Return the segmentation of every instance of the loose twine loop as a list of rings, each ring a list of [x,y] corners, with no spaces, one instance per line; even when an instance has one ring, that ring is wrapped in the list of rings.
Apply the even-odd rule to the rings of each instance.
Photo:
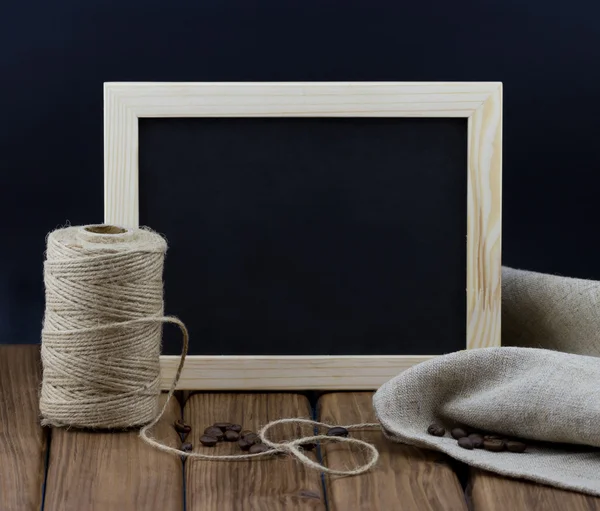
[[[167,245],[161,236],[147,229],[130,230],[112,226],[69,227],[49,233],[47,244],[47,257],[44,267],[46,291],[46,308],[42,333],[42,360],[44,369],[40,398],[41,424],[102,429],[126,428],[143,425],[139,434],[143,441],[161,451],[191,459],[218,461],[242,461],[286,452],[308,468],[332,475],[351,476],[367,472],[378,462],[379,454],[375,446],[360,439],[319,434],[278,442],[269,439],[268,434],[273,427],[286,424],[305,425],[315,428],[330,428],[334,425],[301,418],[288,418],[271,421],[258,431],[259,439],[271,449],[257,454],[213,455],[183,451],[163,444],[150,435],[152,428],[161,420],[177,387],[188,351],[189,335],[184,323],[176,317],[164,316],[162,272]],[[339,470],[323,466],[306,455],[302,443],[333,442],[353,445],[369,452],[367,462],[353,469]],[[160,352],[163,323],[177,324],[182,333],[182,350],[179,364],[162,409],[158,410],[158,398],[160,394]],[[349,430],[380,428],[379,423],[364,423],[342,426]]]
[[[189,342],[189,335],[186,327],[178,318],[170,317],[163,317],[162,321],[176,324],[180,328],[183,337],[181,358],[174,378],[162,409],[153,421],[140,429],[140,436],[143,441],[159,450],[190,459],[217,461],[242,461],[260,457],[271,456],[277,453],[286,453],[293,456],[306,467],[332,475],[349,476],[361,474],[371,469],[377,462],[379,458],[379,453],[375,446],[365,441],[355,438],[321,435],[307,436],[281,442],[276,442],[267,438],[267,432],[276,426],[286,424],[306,425],[330,429],[333,425],[306,419],[296,418],[288,418],[275,420],[268,423],[257,432],[261,441],[271,449],[264,452],[253,454],[229,455],[210,455],[197,452],[187,452],[165,445],[150,436],[149,431],[160,421],[168,406],[169,402],[177,387],[187,354]],[[321,442],[325,441],[346,443],[362,447],[369,451],[369,458],[367,462],[354,469],[342,470],[333,469],[316,462],[307,456],[301,446],[306,443]],[[354,430],[372,428],[380,428],[379,423],[363,423],[343,426],[348,430]]]

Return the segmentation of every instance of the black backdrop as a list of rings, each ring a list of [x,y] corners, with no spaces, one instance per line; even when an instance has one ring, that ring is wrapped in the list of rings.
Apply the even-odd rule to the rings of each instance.
[[[140,0],[99,1],[59,0],[52,2],[3,2],[0,8],[0,111],[2,115],[0,143],[0,201],[2,244],[0,252],[0,343],[38,342],[43,310],[42,265],[45,233],[69,220],[73,225],[102,221],[102,82],[109,81],[472,80],[504,81],[504,200],[503,262],[507,265],[590,278],[600,278],[600,267],[595,231],[600,215],[595,200],[600,183],[597,120],[600,115],[597,91],[600,86],[600,4],[586,0],[497,0],[399,2],[351,1],[257,2],[238,0],[175,2]]]

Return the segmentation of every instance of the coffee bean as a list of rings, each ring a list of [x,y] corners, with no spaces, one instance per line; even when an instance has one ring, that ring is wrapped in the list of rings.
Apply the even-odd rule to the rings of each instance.
[[[307,451],[311,451],[315,449],[316,447],[316,443],[311,442],[307,442],[307,443],[300,444],[300,447],[305,450]]]
[[[175,430],[179,433],[186,434],[190,433],[191,429],[191,426],[190,426],[180,419],[179,419],[174,422],[174,426]]]
[[[347,437],[348,435],[348,431],[346,428],[340,427],[331,427],[327,432],[327,436],[332,436]]]
[[[484,435],[484,440],[501,440],[504,439],[500,436],[492,434],[488,434],[490,435]]]
[[[519,441],[509,441],[504,445],[506,445],[506,449],[511,452],[520,453],[524,452],[528,446],[524,443]]]
[[[262,453],[270,450],[270,449],[267,445],[260,443],[251,446],[248,453],[253,454]]]
[[[474,448],[482,448],[483,446],[484,439],[481,435],[476,433],[471,433],[468,437],[471,441],[473,445]]]
[[[204,446],[209,447],[213,447],[218,443],[218,439],[216,437],[208,435],[204,435],[200,437],[200,441]]]
[[[469,437],[465,436],[458,439],[458,445],[464,449],[473,450],[474,446],[472,441]]]
[[[184,442],[181,446],[181,450],[185,452],[191,452],[193,448],[192,444],[188,442]],[[215,443],[216,445],[216,440]],[[202,442],[202,439],[201,440]]]
[[[461,428],[455,428],[451,430],[451,436],[457,440],[464,437],[467,437],[467,434],[465,430]]]
[[[427,432],[431,435],[440,437],[444,436],[446,432],[445,428],[440,425],[436,423],[432,423],[428,428]]]
[[[213,426],[214,427],[221,429],[221,431],[225,431],[230,427],[232,426],[232,423],[226,422],[216,422],[218,423],[214,423]]]
[[[241,431],[242,430],[242,426],[238,424],[231,424],[230,426],[225,429],[228,430],[233,431],[239,434]]]
[[[505,446],[505,444],[503,440],[499,439],[486,439],[484,438],[483,444],[483,448],[488,451],[495,452],[500,452],[504,450]]]
[[[204,430],[204,434],[210,436],[215,437],[219,441],[223,440],[224,436],[224,434],[222,430],[221,429],[214,426],[210,426],[212,427],[209,427]]]
[[[252,434],[256,434],[253,431],[249,430],[245,430],[241,432],[240,435],[241,438],[245,438],[246,436]]]
[[[246,435],[243,437],[245,441],[249,443],[251,445],[258,442],[260,443],[260,439],[258,435],[256,433],[250,432],[250,433]]]
[[[236,432],[231,430],[227,430],[226,432],[225,430],[224,437],[225,441],[231,442],[238,441],[239,439],[239,434]]]
[[[241,450],[246,451],[248,451],[252,445],[253,444],[248,443],[244,438],[240,438],[238,441],[238,444]]]

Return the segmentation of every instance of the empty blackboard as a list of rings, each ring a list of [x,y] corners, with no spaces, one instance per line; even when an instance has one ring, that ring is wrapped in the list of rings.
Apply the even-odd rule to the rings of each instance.
[[[307,354],[438,354],[465,349],[466,330],[467,124],[466,119],[348,118],[283,119],[279,118],[149,118],[139,120],[140,222],[166,235],[170,245],[165,268],[166,312],[180,316],[190,329],[192,355]],[[165,330],[166,350],[175,354],[180,346],[176,331]]]
[[[189,327],[192,342],[179,385],[191,389],[373,389],[404,369],[442,353],[500,344],[502,89],[498,82],[415,82],[301,83],[105,83],[105,222],[127,227],[146,225],[163,234],[169,242],[165,271],[166,313],[179,316]],[[166,328],[161,365],[164,389],[168,387],[179,365],[179,335]]]

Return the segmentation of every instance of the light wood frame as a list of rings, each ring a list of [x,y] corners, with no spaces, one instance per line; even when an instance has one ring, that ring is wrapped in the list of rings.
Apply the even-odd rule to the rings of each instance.
[[[468,119],[468,131],[467,264],[467,349],[500,346],[501,263],[502,123],[502,84],[497,82],[357,82],[259,83],[154,83],[117,82],[104,84],[105,223],[131,227],[138,227],[138,119],[145,117],[462,117]],[[433,356],[188,356],[178,388],[209,390],[344,390],[374,389],[403,370]],[[179,360],[179,356],[161,356],[163,388],[169,388]]]

